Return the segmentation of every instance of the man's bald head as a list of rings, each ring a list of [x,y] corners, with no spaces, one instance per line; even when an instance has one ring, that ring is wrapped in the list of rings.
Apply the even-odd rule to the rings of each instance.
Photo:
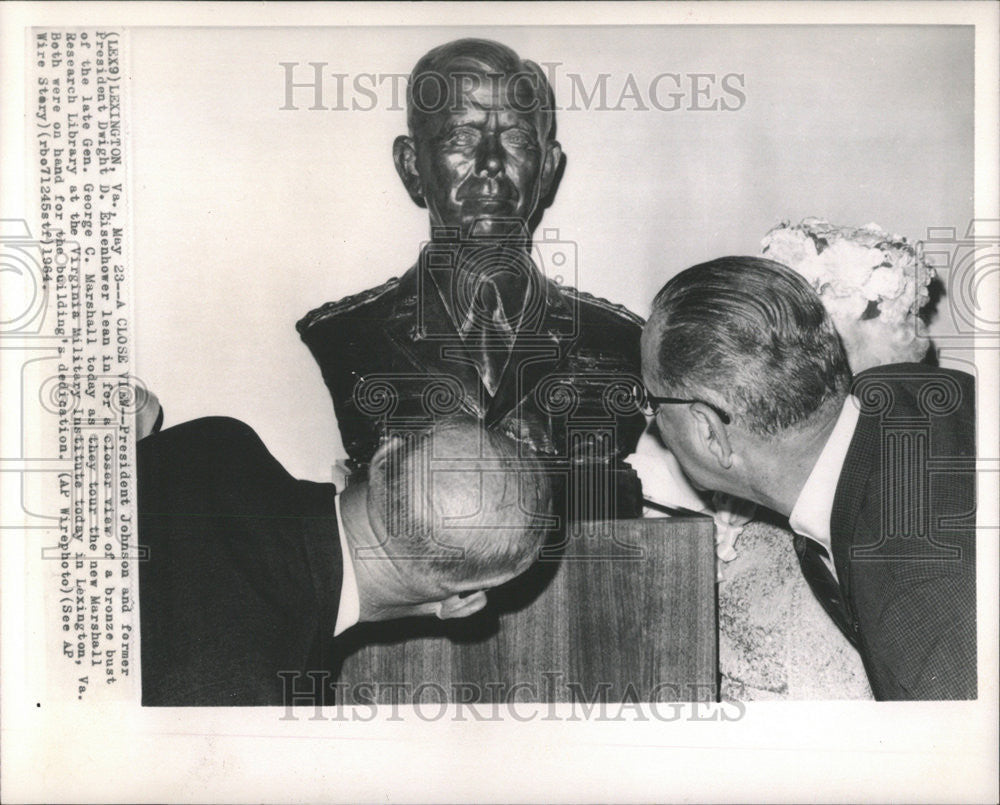
[[[370,470],[367,502],[370,522],[384,540],[383,550],[390,559],[412,561],[414,572],[426,574],[443,582],[464,583],[512,576],[524,571],[536,557],[548,529],[552,497],[550,483],[536,458],[519,455],[518,445],[506,437],[485,429],[474,419],[464,417],[444,419],[428,430],[413,434],[395,434],[374,458]]]

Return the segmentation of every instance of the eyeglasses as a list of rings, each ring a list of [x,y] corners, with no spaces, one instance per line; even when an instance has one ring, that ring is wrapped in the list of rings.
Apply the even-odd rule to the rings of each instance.
[[[724,424],[731,424],[731,417],[727,412],[714,404],[705,400],[655,396],[650,394],[644,387],[637,384],[634,389],[635,398],[639,406],[639,410],[646,416],[655,416],[660,405],[669,404],[684,404],[701,403],[712,410]]]

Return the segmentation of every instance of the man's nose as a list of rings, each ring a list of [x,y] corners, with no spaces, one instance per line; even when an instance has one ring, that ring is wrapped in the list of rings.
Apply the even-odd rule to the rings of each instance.
[[[504,167],[502,147],[496,134],[488,133],[482,138],[477,156],[477,172],[483,175],[493,177],[503,172]]]

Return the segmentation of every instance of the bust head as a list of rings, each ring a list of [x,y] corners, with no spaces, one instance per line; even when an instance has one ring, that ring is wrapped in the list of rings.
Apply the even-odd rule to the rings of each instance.
[[[407,118],[409,135],[396,138],[393,157],[400,176],[414,202],[428,210],[432,231],[456,229],[462,238],[529,234],[538,205],[551,191],[563,153],[554,138],[555,121],[552,91],[542,70],[533,62],[523,60],[507,46],[487,40],[461,39],[436,47],[419,60],[410,77],[407,92]]]
[[[374,456],[366,482],[349,487],[341,497],[343,517],[359,587],[362,620],[379,620],[410,615],[435,614],[442,618],[466,616],[480,609],[486,603],[485,590],[505,583],[531,566],[545,537],[552,498],[549,480],[534,457],[520,456],[517,445],[507,437],[488,430],[471,418],[452,416],[419,433],[392,435]]]

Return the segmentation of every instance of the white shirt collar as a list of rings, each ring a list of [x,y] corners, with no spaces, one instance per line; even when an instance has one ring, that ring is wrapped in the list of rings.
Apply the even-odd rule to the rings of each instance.
[[[346,537],[346,533],[341,515],[341,493],[336,493],[335,506],[337,524],[342,556],[343,576],[339,607],[334,632],[335,637],[357,623],[360,615],[360,603],[351,550]]]
[[[853,395],[847,395],[837,421],[823,449],[797,499],[789,518],[790,526],[795,532],[820,544],[829,555],[823,559],[836,580],[837,575],[833,560],[833,552],[831,538],[831,520],[834,498],[841,473],[859,419],[860,403]]]

